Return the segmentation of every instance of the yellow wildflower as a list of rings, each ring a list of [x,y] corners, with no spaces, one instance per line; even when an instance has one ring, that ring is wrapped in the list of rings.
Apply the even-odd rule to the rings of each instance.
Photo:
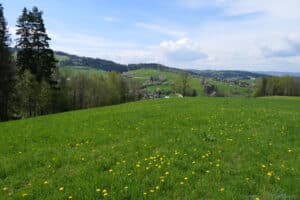
[[[29,195],[26,193],[22,193],[22,197],[25,197]]]
[[[64,187],[60,187],[59,190],[60,191],[64,191]]]
[[[273,172],[271,171],[267,173],[267,176],[271,177],[272,175],[273,177]]]

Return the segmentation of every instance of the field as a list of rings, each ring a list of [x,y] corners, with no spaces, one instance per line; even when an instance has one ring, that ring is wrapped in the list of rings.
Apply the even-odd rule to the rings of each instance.
[[[75,199],[238,199],[268,200],[279,199],[300,199],[300,160],[299,156],[300,148],[300,98],[207,98],[198,98],[177,98],[143,101],[114,106],[72,112],[4,123],[0,123],[0,199],[41,199],[46,200]]]
[[[86,67],[77,66],[67,66],[59,68],[59,72],[61,75],[68,76],[72,76],[80,74],[91,75],[100,75],[107,76],[107,72],[103,71],[104,70],[99,70]]]
[[[140,69],[136,70],[133,70],[126,73],[126,74],[131,76],[132,77],[141,84],[142,84],[149,80],[151,76],[161,76],[166,78],[166,82],[165,85],[159,85],[147,86],[146,89],[149,92],[154,92],[159,88],[161,89],[160,90],[165,92],[174,90],[174,83],[179,79],[181,74],[169,71],[164,71],[152,69]],[[191,85],[192,89],[195,89],[199,95],[203,95],[203,86],[201,85],[201,81],[200,77],[191,77]]]

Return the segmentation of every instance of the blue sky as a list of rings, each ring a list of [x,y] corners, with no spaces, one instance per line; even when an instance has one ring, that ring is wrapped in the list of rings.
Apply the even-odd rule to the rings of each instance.
[[[52,39],[51,45],[54,49],[84,56],[96,57],[113,60],[121,63],[156,62],[171,66],[182,68],[213,69],[233,69],[259,71],[283,71],[300,72],[300,13],[300,0],[172,0],[79,0],[0,0],[5,9],[5,14],[13,37],[16,21],[23,7],[37,6],[44,11],[44,18],[48,32]]]

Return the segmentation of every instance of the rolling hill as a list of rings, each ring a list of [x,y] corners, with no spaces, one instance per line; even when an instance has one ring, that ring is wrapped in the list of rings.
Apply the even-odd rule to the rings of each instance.
[[[278,98],[182,98],[150,100],[108,107],[85,110],[4,123],[0,123],[0,199],[42,199],[46,200],[75,199],[87,200],[100,199],[248,199],[278,199],[282,197],[295,200],[300,198],[299,184],[300,142],[299,134],[300,124],[300,98]]]

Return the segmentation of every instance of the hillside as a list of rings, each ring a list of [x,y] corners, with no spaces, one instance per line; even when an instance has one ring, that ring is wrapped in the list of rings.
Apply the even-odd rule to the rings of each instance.
[[[244,71],[240,71],[222,70],[189,70],[191,71],[198,74],[203,77],[212,78],[220,80],[245,80],[254,79],[266,76],[268,75],[257,73]]]
[[[300,148],[299,127],[300,115],[299,98],[249,98],[192,98],[151,100],[108,107],[72,112],[5,123],[0,123],[0,199],[83,199],[213,199],[269,199],[280,198],[300,199],[299,183],[300,171],[298,170],[300,161],[299,154]]]
[[[180,73],[184,72],[195,76],[199,76],[207,78],[211,78],[223,80],[228,79],[241,80],[245,80],[262,77],[267,75],[258,73],[243,71],[235,71],[225,70],[221,71],[211,70],[186,70],[167,66],[155,63],[144,63],[124,65],[116,63],[112,61],[105,60],[96,58],[84,57],[73,55],[63,52],[56,51],[56,57],[58,61],[58,67],[70,67],[79,68],[94,69],[106,71],[116,71],[121,73],[129,71],[142,69],[157,70],[168,72]]]
[[[127,71],[129,72],[124,73],[124,76],[130,79],[132,79],[139,83],[146,91],[150,93],[154,93],[158,90],[160,90],[163,94],[167,94],[174,93],[174,85],[176,81],[180,78],[181,72],[179,71],[169,70],[171,71],[165,70],[157,69],[141,68],[143,69],[138,69]],[[191,76],[191,87],[196,90],[199,95],[203,95],[203,87],[201,84],[201,80],[199,76]],[[153,79],[153,81],[150,80]]]

